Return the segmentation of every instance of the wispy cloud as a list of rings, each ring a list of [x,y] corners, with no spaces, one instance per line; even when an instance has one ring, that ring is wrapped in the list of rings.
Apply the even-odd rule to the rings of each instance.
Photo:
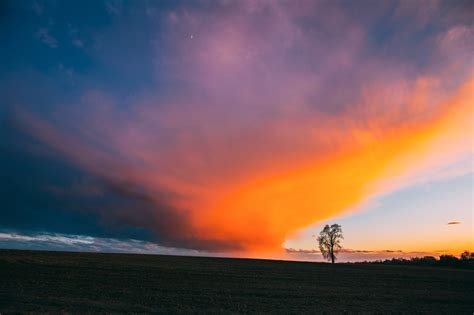
[[[42,15],[44,11],[44,6],[41,4],[37,2],[39,1],[33,1],[32,4],[32,10],[38,15]]]
[[[73,245],[80,244],[93,244],[94,237],[86,236],[71,235],[55,234],[50,234],[46,233],[42,234],[32,234],[6,233],[0,233],[0,241],[10,241],[39,242],[43,242],[53,244]]]
[[[121,0],[110,0],[105,2],[105,7],[107,12],[112,15],[116,15],[117,16],[121,14],[123,5]]]
[[[58,69],[69,77],[71,77],[70,78],[74,76],[74,72],[73,68],[69,67],[66,67],[63,63],[59,63],[58,68]]]
[[[73,45],[77,47],[83,47],[84,45],[83,41],[78,39],[74,39],[72,42]]]
[[[29,233],[5,232],[0,232],[0,248],[8,248],[46,250],[80,251],[89,252],[110,252],[133,253],[156,254],[175,255],[208,256],[217,255],[214,253],[210,253],[194,250],[186,250],[175,248],[161,246],[155,243],[140,240],[93,237],[89,236],[54,233]]]
[[[450,221],[452,222],[448,222],[447,225],[457,225],[462,223],[463,222],[455,221]]]
[[[56,48],[58,47],[58,43],[57,39],[50,35],[49,30],[48,28],[40,28],[36,33],[37,38],[39,38],[43,43],[52,48]]]
[[[364,253],[368,254],[381,253],[405,253],[401,250],[389,250],[391,249],[383,250],[371,250],[351,249],[344,248],[339,251],[341,253]],[[301,249],[285,248],[286,252],[292,254],[320,254],[322,253],[318,250],[314,249]]]
[[[386,250],[375,250],[353,249],[342,249],[338,255],[338,261],[345,262],[368,261],[378,260],[382,259],[401,258],[432,256],[437,257],[443,254],[449,254],[450,252],[446,250],[440,250],[431,252],[427,251],[409,251],[385,249]],[[289,259],[297,260],[320,261],[324,260],[319,250],[311,249],[298,249],[286,248],[285,250]]]

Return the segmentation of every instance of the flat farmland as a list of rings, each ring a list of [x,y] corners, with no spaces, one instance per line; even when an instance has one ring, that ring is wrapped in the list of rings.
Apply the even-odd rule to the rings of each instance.
[[[245,259],[165,256],[147,255],[78,253],[5,250],[0,250],[0,313],[164,313],[168,314],[275,313],[361,312],[368,313],[404,312],[415,313],[457,313],[472,314],[474,310],[474,271],[470,270],[408,266],[392,266],[356,264],[335,264]]]

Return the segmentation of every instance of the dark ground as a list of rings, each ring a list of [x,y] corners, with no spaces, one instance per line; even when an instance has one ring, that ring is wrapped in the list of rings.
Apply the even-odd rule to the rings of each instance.
[[[43,252],[0,250],[0,313],[18,312],[83,313],[152,313],[267,313],[372,312],[379,313],[455,313],[474,314],[474,271],[442,268],[399,266],[304,263],[280,261],[139,255]]]

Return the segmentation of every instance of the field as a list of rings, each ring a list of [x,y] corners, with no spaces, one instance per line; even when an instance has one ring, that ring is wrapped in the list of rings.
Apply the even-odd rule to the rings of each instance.
[[[139,255],[46,252],[0,250],[0,314],[13,312],[84,313],[232,313],[293,313],[348,312],[391,313],[395,312],[426,313],[457,313],[472,314],[474,310],[474,271],[423,267],[312,263],[259,260]]]

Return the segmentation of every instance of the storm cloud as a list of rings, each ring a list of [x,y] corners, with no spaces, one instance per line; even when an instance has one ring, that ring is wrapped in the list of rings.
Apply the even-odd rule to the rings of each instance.
[[[2,173],[1,228],[121,238],[134,238],[172,247],[211,251],[244,252],[279,250],[286,237],[298,229],[342,213],[369,197],[393,188],[395,174],[415,174],[424,165],[442,165],[472,154],[468,146],[472,114],[472,46],[474,35],[471,4],[464,2],[385,2],[358,6],[342,2],[300,1],[297,6],[287,2],[232,1],[211,3],[170,3],[154,8],[152,4],[134,3],[116,10],[114,6],[93,7],[109,21],[92,34],[88,28],[71,26],[79,17],[66,9],[68,21],[52,16],[65,26],[53,43],[43,30],[39,39],[46,58],[30,56],[33,70],[15,69],[2,76]],[[3,22],[13,28],[17,17],[26,14],[12,2],[11,17]],[[72,44],[77,37],[89,38],[81,47]],[[21,45],[15,34],[4,45]],[[34,35],[35,24],[19,28]],[[441,145],[446,153],[432,158]],[[76,68],[67,73],[68,59]],[[47,66],[61,62],[62,67]]]

